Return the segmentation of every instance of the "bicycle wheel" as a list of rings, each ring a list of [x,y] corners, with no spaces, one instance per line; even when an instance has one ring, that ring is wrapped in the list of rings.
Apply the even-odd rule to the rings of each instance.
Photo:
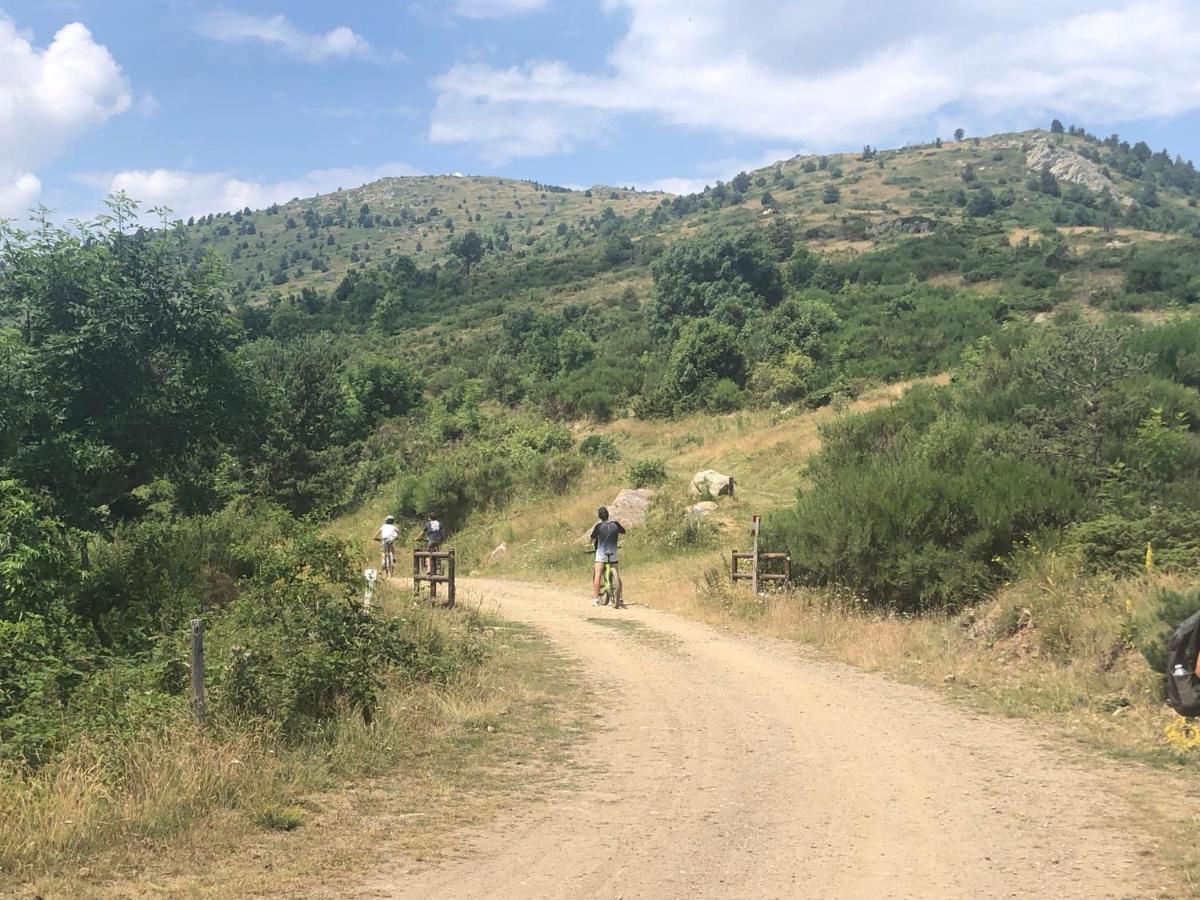
[[[610,566],[609,591],[610,601],[612,605],[618,607],[623,606],[622,587],[618,568],[615,566]]]

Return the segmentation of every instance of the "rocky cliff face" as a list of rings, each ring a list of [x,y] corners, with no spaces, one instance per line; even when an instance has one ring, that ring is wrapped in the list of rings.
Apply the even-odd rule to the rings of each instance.
[[[1100,166],[1071,149],[1055,145],[1048,141],[1043,140],[1033,142],[1029,147],[1026,154],[1026,165],[1032,172],[1040,172],[1047,168],[1061,182],[1078,184],[1091,191],[1099,193],[1107,188],[1119,201],[1129,202],[1127,198],[1120,194],[1113,183],[1103,171]]]

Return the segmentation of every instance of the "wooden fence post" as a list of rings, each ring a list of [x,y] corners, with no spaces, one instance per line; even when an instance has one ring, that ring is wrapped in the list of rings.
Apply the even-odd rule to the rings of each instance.
[[[191,670],[192,704],[194,715],[198,726],[204,726],[206,722],[205,675],[203,638],[204,634],[204,619],[191,619]]]
[[[756,597],[759,592],[759,538],[760,518],[757,514],[752,517],[752,526],[754,543],[753,548],[752,575],[752,592]]]
[[[448,575],[449,579],[448,584],[448,608],[454,608],[456,599],[456,566],[455,551],[451,548],[448,552]]]

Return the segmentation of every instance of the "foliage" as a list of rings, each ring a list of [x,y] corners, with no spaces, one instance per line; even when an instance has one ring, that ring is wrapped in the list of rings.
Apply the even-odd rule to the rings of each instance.
[[[755,232],[711,230],[697,237],[679,241],[652,267],[655,284],[655,298],[651,315],[652,326],[660,333],[673,332],[681,319],[707,316],[724,303],[743,302],[755,307],[769,308],[783,298],[782,280],[768,248]]]
[[[664,461],[660,459],[648,459],[638,461],[630,465],[627,474],[628,482],[635,488],[654,487],[664,484],[667,479],[667,474]]]
[[[247,422],[246,385],[231,356],[235,335],[223,313],[219,279],[213,266],[191,266],[184,240],[175,232],[129,234],[105,224],[75,234],[43,222],[34,234],[0,229],[0,322],[20,322],[19,337],[5,336],[3,379],[17,392],[5,400],[0,421],[0,445],[8,450],[7,466],[20,480],[43,487],[56,498],[63,519],[75,527],[101,527],[136,514],[140,507],[133,489],[171,471],[180,461],[222,439],[233,440]],[[113,216],[128,218],[134,211],[128,200],[113,200]]]
[[[914,390],[893,407],[836,423],[827,429],[824,448],[810,468],[812,487],[802,494],[796,507],[770,521],[776,538],[791,550],[799,578],[812,583],[843,583],[871,601],[906,611],[959,605],[978,599],[1002,577],[1004,559],[1030,535],[1060,530],[1092,567],[1130,570],[1139,565],[1149,542],[1160,566],[1187,568],[1200,563],[1196,534],[1200,487],[1197,477],[1196,390],[1142,374],[1147,362],[1138,352],[1150,335],[1069,322],[1036,331],[1012,330],[968,356],[965,376],[949,388]]]
[[[603,462],[615,462],[619,460],[620,453],[612,439],[605,435],[594,434],[586,436],[580,443],[579,450],[582,455]]]

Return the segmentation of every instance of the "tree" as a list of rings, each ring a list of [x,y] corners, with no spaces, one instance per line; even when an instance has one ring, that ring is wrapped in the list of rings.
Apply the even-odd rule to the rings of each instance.
[[[655,294],[651,318],[655,330],[661,334],[679,327],[679,319],[705,316],[712,312],[721,301],[732,296],[742,297],[750,305],[772,307],[782,299],[783,287],[779,272],[772,259],[772,252],[758,233],[741,230],[713,230],[697,236],[676,241],[652,266]]]
[[[736,174],[730,183],[734,191],[738,193],[745,193],[751,185],[751,177],[743,171]]]
[[[820,257],[801,245],[796,245],[791,256],[783,266],[784,274],[788,284],[796,288],[806,287],[810,284],[820,262]]]
[[[956,142],[960,142],[964,139],[965,135],[965,130],[960,127],[956,128],[953,134]]]
[[[450,252],[459,259],[464,269],[469,286],[471,270],[483,257],[484,249],[482,237],[475,230],[471,229],[450,241]]]
[[[1061,193],[1057,180],[1051,171],[1049,167],[1044,167],[1039,176],[1039,190],[1048,196],[1059,197]]]
[[[0,421],[0,441],[8,451],[4,465],[25,483],[38,485],[59,503],[57,512],[69,525],[81,528],[103,528],[139,512],[137,489],[164,475],[202,448],[241,433],[249,387],[233,361],[234,332],[228,327],[221,284],[211,265],[195,265],[183,232],[124,234],[113,224],[72,233],[44,223],[33,235],[9,233],[0,253],[0,321],[20,323],[20,357],[28,362],[27,387],[37,399],[36,407],[13,427]],[[111,200],[112,223],[136,221],[136,204],[118,197]]]
[[[996,197],[990,188],[985,187],[973,193],[969,199],[966,207],[967,215],[974,217],[985,217],[992,214],[998,207]]]
[[[1063,123],[1058,119],[1056,118],[1052,120],[1050,128],[1051,133],[1060,135],[1064,133],[1064,128]]]
[[[368,422],[387,416],[400,416],[415,408],[420,404],[422,393],[420,380],[407,363],[399,359],[376,354],[370,354],[357,359],[347,368],[346,381],[364,410]]]
[[[822,200],[824,204],[831,205],[840,202],[840,189],[835,185],[827,185],[823,191]]]
[[[775,204],[775,200],[770,192],[766,190],[761,197],[761,205],[765,207],[773,207]]]
[[[718,323],[708,318],[690,320],[683,327],[671,350],[670,365],[674,383],[685,398],[701,396],[721,379],[728,379],[740,386],[745,382],[745,360],[738,345],[737,332],[733,327]]]

